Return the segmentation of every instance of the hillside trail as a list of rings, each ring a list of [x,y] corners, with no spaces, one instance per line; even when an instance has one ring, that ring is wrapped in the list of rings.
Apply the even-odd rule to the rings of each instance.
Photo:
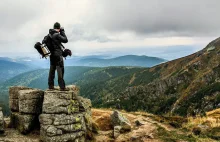
[[[98,125],[100,130],[96,137],[96,141],[99,142],[111,141],[118,142],[126,141],[130,141],[153,142],[161,142],[161,140],[156,138],[155,137],[158,126],[162,127],[166,130],[168,131],[172,131],[174,128],[171,127],[161,123],[154,120],[150,117],[151,115],[149,114],[149,118],[145,112],[143,116],[141,113],[129,113],[121,111],[122,114],[130,120],[132,126],[132,130],[129,132],[122,134],[116,139],[111,138],[112,133],[112,129],[113,129],[111,125],[110,115],[114,112],[113,111],[108,109],[92,109],[92,115],[93,119],[97,125]],[[139,126],[137,126],[135,121],[138,121],[142,124]]]

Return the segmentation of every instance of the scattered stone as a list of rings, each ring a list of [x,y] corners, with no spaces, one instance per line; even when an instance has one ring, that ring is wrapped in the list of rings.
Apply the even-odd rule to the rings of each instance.
[[[200,135],[202,130],[201,129],[200,127],[195,127],[192,129],[192,133],[195,135]]]
[[[131,136],[130,141],[133,142],[143,142],[143,141],[140,136]]]
[[[122,128],[121,126],[116,126],[115,125],[113,134],[114,138],[117,138],[120,134],[120,132]]]
[[[0,134],[3,133],[4,133],[4,124],[5,126],[4,121],[4,117],[2,112],[2,108],[0,106]]]
[[[135,122],[136,126],[139,126],[144,125],[144,122],[140,120],[136,120]]]
[[[147,138],[152,139],[154,139],[153,133],[149,133],[151,134],[147,135]]]
[[[112,115],[109,117],[111,117],[111,121],[113,126],[121,126],[121,129],[125,131],[130,131],[131,129],[131,124],[129,120],[123,115],[118,111],[114,111]]]

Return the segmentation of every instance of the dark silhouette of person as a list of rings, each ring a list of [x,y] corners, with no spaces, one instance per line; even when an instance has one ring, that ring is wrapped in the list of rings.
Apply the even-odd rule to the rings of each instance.
[[[64,78],[64,62],[62,54],[63,53],[64,45],[63,47],[62,43],[67,43],[68,41],[63,27],[62,29],[60,23],[56,22],[54,25],[53,29],[50,29],[49,32],[49,36],[50,36],[52,40],[52,44],[53,50],[51,51],[50,60],[50,69],[49,73],[48,82],[49,89],[54,89],[54,85],[55,71],[57,70],[58,79],[58,83],[61,91],[65,91],[66,89]]]

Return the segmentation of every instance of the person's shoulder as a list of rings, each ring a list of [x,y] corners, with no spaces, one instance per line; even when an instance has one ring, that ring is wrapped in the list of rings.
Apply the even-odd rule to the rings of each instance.
[[[52,36],[53,39],[56,39],[59,35],[59,33],[54,33]]]

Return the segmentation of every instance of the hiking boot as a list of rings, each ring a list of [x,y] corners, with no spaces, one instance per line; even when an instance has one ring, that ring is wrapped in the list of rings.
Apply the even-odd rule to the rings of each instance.
[[[54,90],[55,89],[52,85],[51,87],[50,85],[49,90]]]
[[[66,88],[60,88],[60,91],[70,91]]]

